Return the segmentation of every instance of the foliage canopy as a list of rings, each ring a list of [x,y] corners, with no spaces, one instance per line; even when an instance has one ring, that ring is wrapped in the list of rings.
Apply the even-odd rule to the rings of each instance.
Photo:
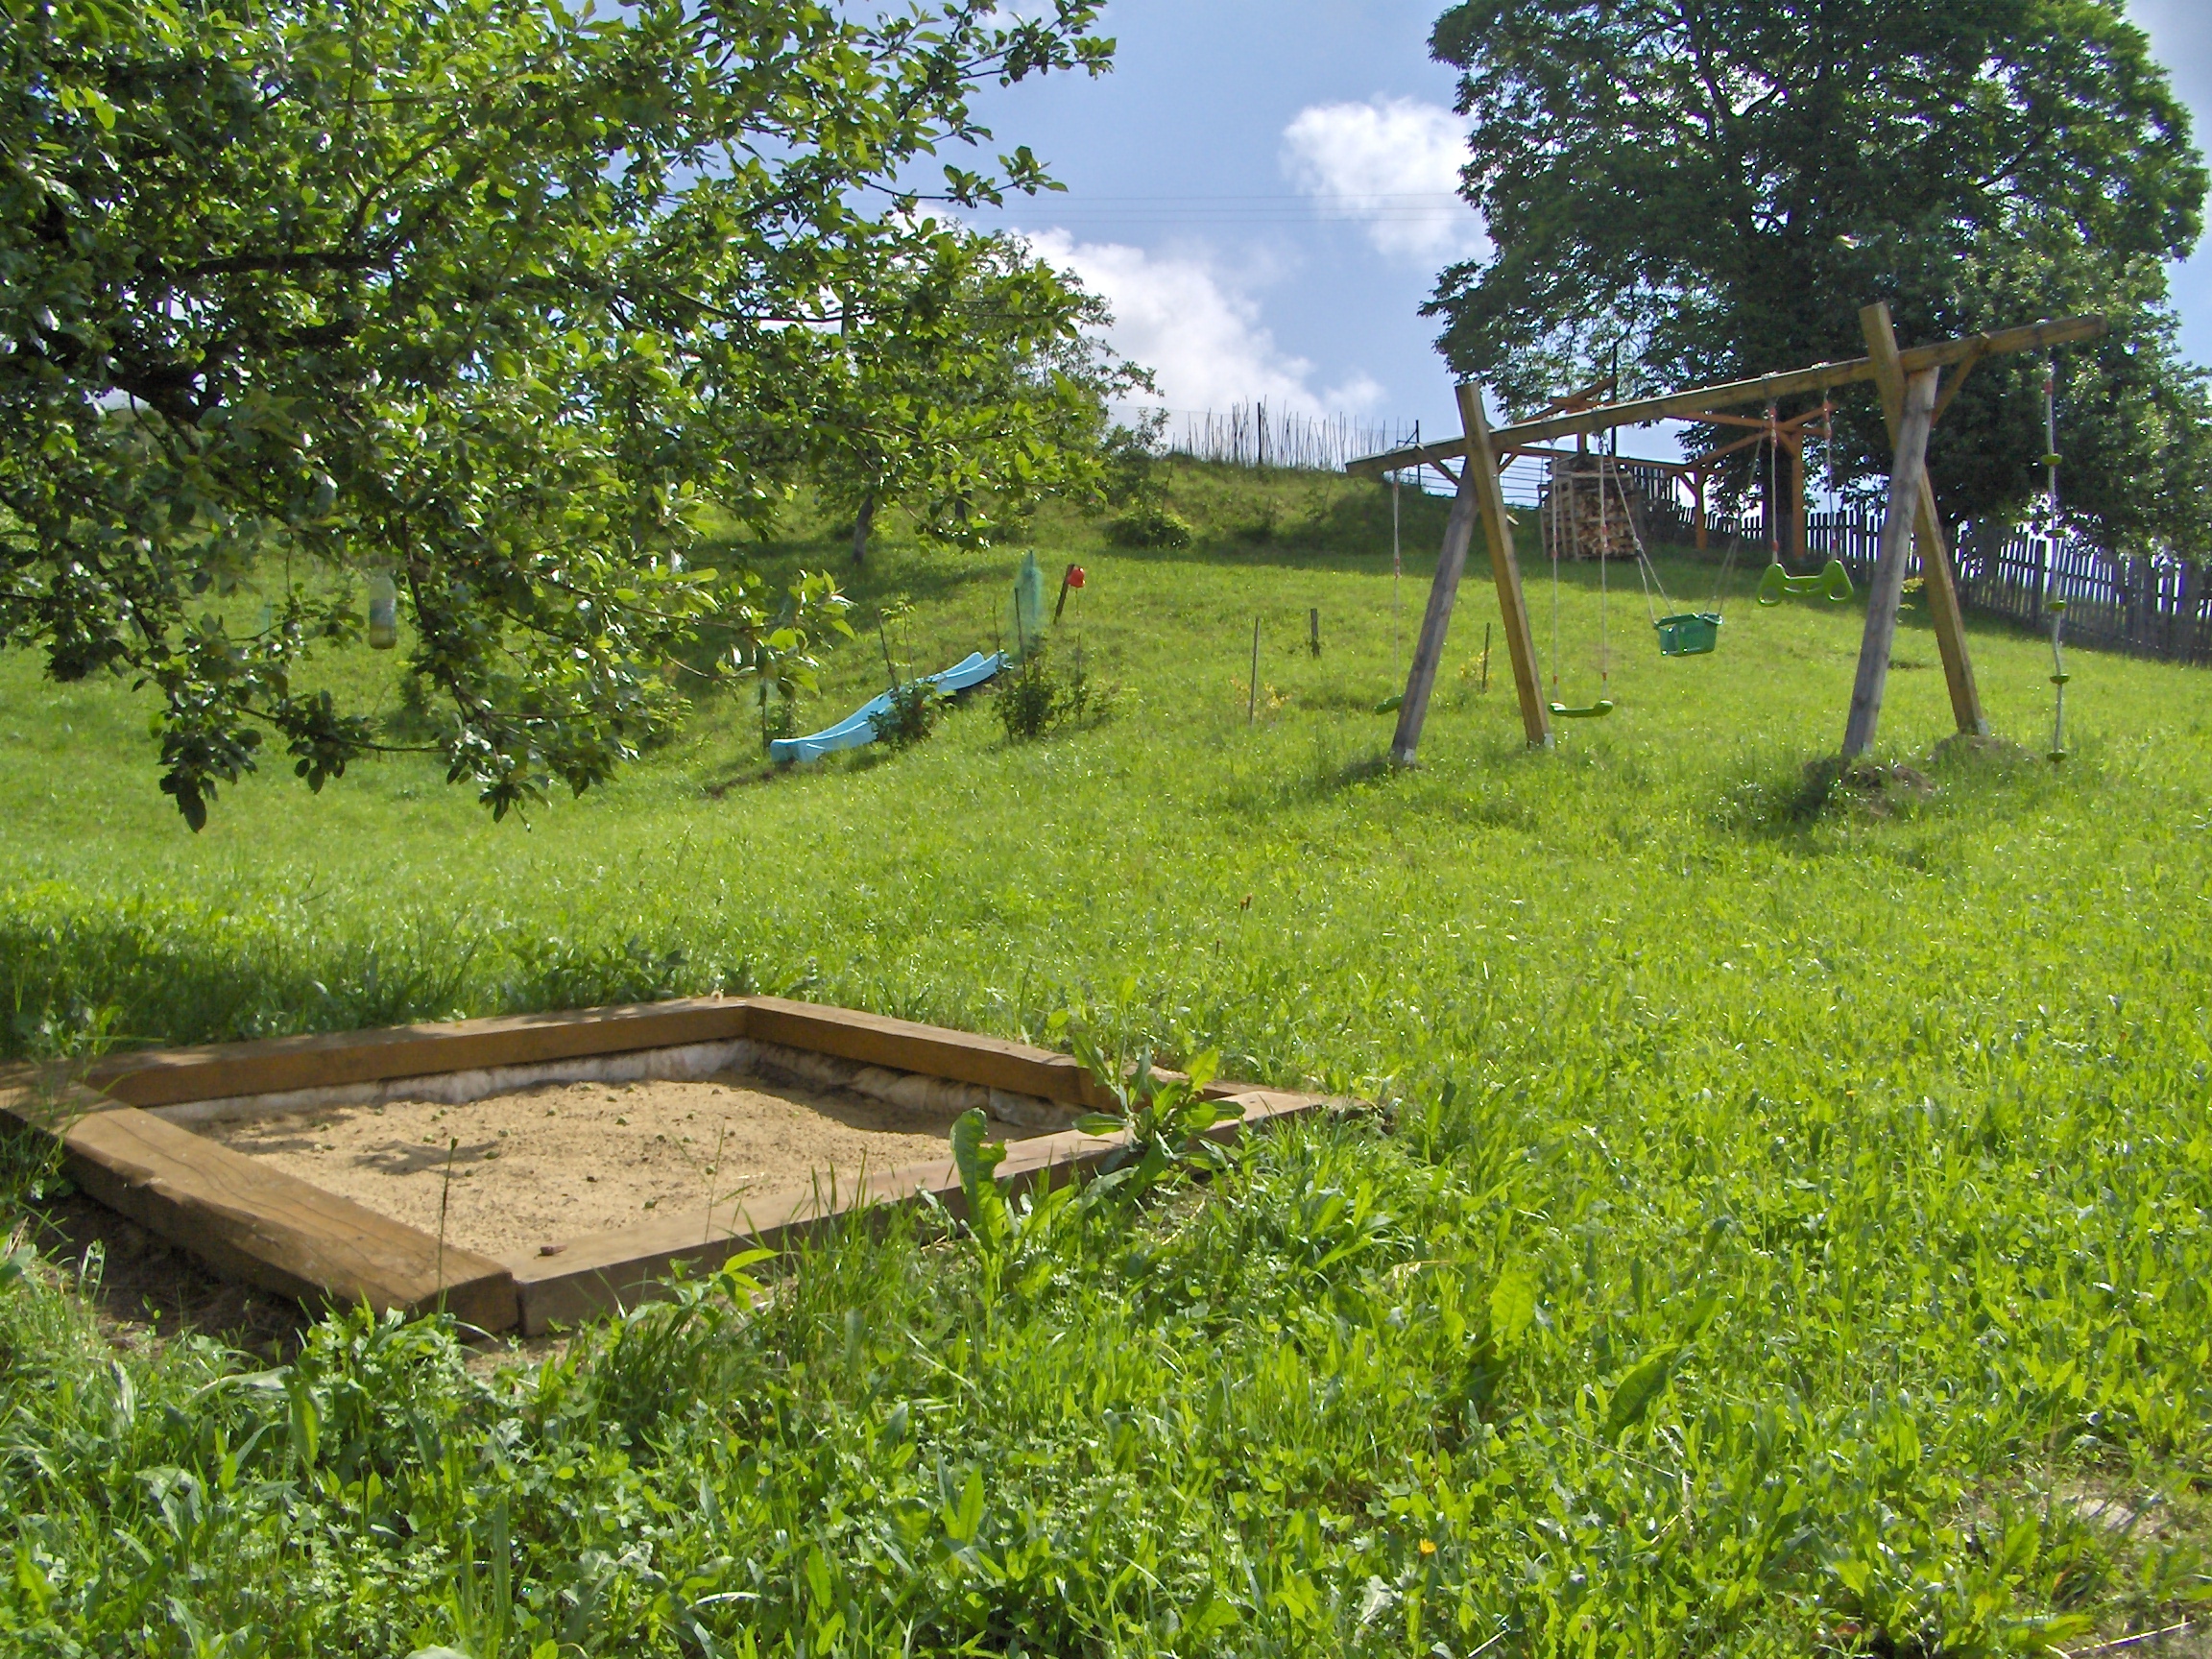
[[[2183,109],[2117,0],[1468,0],[1445,12],[1432,35],[1435,55],[1463,70],[1458,103],[1473,124],[1465,194],[1486,217],[1494,252],[1445,272],[1431,310],[1449,319],[1443,344],[1455,366],[1528,401],[1599,370],[1618,341],[1648,380],[1683,386],[1863,353],[1857,310],[1887,299],[1908,342],[2083,310],[2106,313],[2115,330],[2101,347],[2072,350],[2060,372],[2070,505],[2107,534],[2212,544],[2212,504],[2200,481],[2212,449],[2202,377],[2176,358],[2161,262],[2185,255],[2199,236],[2206,176]],[[2017,359],[1983,365],[1938,429],[1931,459],[1946,509],[1967,517],[2017,510],[2039,482],[2032,460],[2043,451],[2039,363]],[[1845,479],[1887,465],[1887,445],[1870,397],[1846,399],[1839,469]]]
[[[1049,183],[1025,148],[980,167],[947,164],[931,197],[906,181],[940,148],[988,140],[967,102],[975,86],[1110,62],[1090,5],[1065,0],[1020,20],[980,0],[839,11],[791,0],[640,0],[603,16],[541,0],[311,0],[277,8],[172,0],[51,0],[0,13],[0,640],[41,649],[56,678],[132,671],[160,688],[163,785],[197,828],[218,784],[239,778],[272,730],[313,786],[380,741],[376,723],[304,683],[313,647],[356,634],[360,573],[389,571],[412,627],[408,669],[442,694],[449,767],[500,814],[558,781],[582,791],[652,736],[681,705],[670,665],[712,680],[803,658],[827,581],[770,596],[746,576],[683,567],[704,504],[760,519],[854,401],[850,338],[907,329],[978,279],[1022,299],[1022,342],[1071,339],[1088,301],[1057,276],[930,213]],[[973,384],[971,354],[1003,357],[1004,330],[930,335],[933,383]],[[1002,423],[981,469],[1034,470],[1043,434],[1034,420]],[[257,626],[223,598],[245,581],[270,597]],[[880,409],[902,396],[879,377],[866,395]],[[718,658],[693,648],[709,623]]]

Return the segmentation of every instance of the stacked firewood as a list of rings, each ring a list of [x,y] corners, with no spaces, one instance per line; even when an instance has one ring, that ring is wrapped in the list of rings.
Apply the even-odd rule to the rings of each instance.
[[[1628,469],[1608,457],[1582,454],[1550,459],[1538,507],[1546,559],[1634,558],[1647,509],[1643,490]]]

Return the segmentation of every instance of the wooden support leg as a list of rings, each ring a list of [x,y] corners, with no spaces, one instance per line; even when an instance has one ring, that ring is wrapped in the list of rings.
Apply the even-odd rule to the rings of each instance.
[[[1389,756],[1394,765],[1413,765],[1477,517],[1481,519],[1500,593],[1507,643],[1528,740],[1532,746],[1550,746],[1549,714],[1540,693],[1533,646],[1494,453],[1479,385],[1460,385],[1456,391],[1468,443],[1468,462],[1463,468],[1411,664]]]
[[[1705,475],[1701,472],[1691,474],[1693,488],[1695,527],[1694,525],[1695,547],[1701,551],[1706,549],[1708,544],[1705,506]]]
[[[1962,611],[1958,593],[1955,565],[1942,530],[1931,483],[1925,475],[1915,528],[1932,624],[1936,632],[1958,731],[1972,735],[1988,735],[1989,726],[1982,708],[1966,640]]]
[[[1989,728],[1982,704],[1967,644],[1953,559],[1944,536],[1932,483],[1924,475],[1921,495],[1914,517],[1914,542],[1919,555],[1932,625],[1936,637],[1957,730],[1971,735],[1987,735]],[[1863,309],[1862,321],[1892,441],[1898,437],[1905,387],[1892,323],[1886,303]],[[1947,401],[1950,390],[1974,364],[1971,357],[1954,373],[1954,385],[1939,401]]]
[[[1880,537],[1863,635],[1842,750],[1844,759],[1853,759],[1871,746],[1878,727],[1907,563],[1925,477],[1926,450],[1939,373],[1932,368],[1912,375],[1907,384],[1891,476],[1888,503]]]
[[[1527,745],[1549,749],[1552,742],[1549,706],[1542,692],[1529,616],[1523,589],[1509,517],[1500,482],[1501,464],[1493,450],[1479,386],[1461,384],[1455,390],[1472,454],[1482,464],[1467,468],[1479,480],[1483,525]]]

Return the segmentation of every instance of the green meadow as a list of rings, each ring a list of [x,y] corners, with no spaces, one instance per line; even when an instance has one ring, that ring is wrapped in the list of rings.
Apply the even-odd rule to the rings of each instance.
[[[607,790],[495,824],[425,756],[358,766],[313,797],[280,767],[224,793],[196,837],[156,789],[148,699],[116,683],[50,685],[21,655],[0,660],[0,1052],[35,1056],[701,993],[768,991],[1050,1043],[1069,1009],[1133,1049],[1373,1103],[1247,1145],[1232,1169],[1133,1208],[1069,1211],[993,1255],[925,1219],[751,1267],[769,1294],[725,1277],[547,1350],[472,1358],[449,1329],[334,1316],[276,1370],[200,1334],[118,1343],[58,1268],[23,1246],[0,1267],[0,1636],[22,1653],[509,1655],[2047,1653],[2200,1616],[2212,1543],[2212,710],[2201,671],[2070,649],[2067,759],[2050,763],[2049,642],[1978,624],[1972,646],[1998,743],[1956,744],[1933,635],[1908,606],[1881,722],[1886,782],[1825,787],[1858,653],[1858,606],[1752,604],[1758,555],[1727,573],[1719,652],[1662,660],[1632,571],[1525,567],[1548,686],[1556,604],[1560,700],[1619,706],[1527,754],[1500,640],[1482,688],[1488,571],[1472,564],[1416,771],[1381,764],[1444,517],[1442,502],[1405,498],[1405,580],[1392,582],[1388,494],[1334,478],[1179,468],[1169,496],[1198,531],[1187,551],[1117,549],[1094,521],[1047,514],[1032,529],[1040,563],[1087,566],[1050,649],[1115,689],[1103,719],[1015,743],[978,694],[921,744],[772,773],[747,704],[713,705]],[[847,582],[853,625],[797,726],[828,726],[885,684],[995,644],[1017,555],[932,551],[891,538]],[[794,518],[784,539],[739,552],[772,573],[842,559],[835,527]],[[360,652],[327,673],[398,709],[391,660]],[[1703,605],[1717,567],[1665,555],[1668,590]],[[6,1204],[20,1212],[54,1179],[19,1148]]]

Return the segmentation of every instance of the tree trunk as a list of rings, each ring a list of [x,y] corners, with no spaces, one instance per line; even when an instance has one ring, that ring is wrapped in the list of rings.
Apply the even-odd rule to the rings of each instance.
[[[857,514],[853,541],[853,562],[855,568],[863,566],[877,505],[877,493],[871,490],[863,498]]]

